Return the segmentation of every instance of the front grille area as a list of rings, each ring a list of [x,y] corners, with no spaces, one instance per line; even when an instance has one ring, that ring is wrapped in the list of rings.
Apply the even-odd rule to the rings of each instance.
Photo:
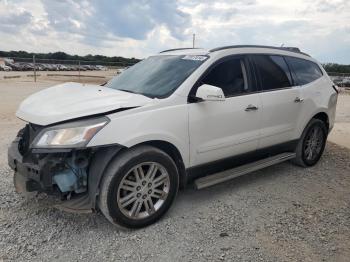
[[[17,137],[21,138],[20,139],[18,145],[18,149],[21,155],[24,156],[29,150],[30,145],[35,138],[43,128],[43,126],[36,125],[29,123],[31,124],[28,124],[22,129],[18,132]]]

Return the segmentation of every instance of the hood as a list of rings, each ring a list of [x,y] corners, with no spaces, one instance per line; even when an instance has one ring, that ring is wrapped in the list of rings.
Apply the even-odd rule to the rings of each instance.
[[[142,106],[153,101],[153,99],[140,95],[134,94],[96,85],[88,85],[77,83],[65,83],[49,88],[45,89],[30,96],[21,103],[16,114],[17,117],[25,121],[39,125],[47,125],[67,120],[116,110],[121,108],[136,107]]]

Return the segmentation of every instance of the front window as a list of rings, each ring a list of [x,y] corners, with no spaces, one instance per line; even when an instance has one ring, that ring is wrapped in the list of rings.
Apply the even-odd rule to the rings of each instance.
[[[106,87],[112,88],[118,90],[139,94],[154,98],[163,98],[168,96],[174,92],[208,57],[206,56],[200,56],[184,55],[180,56],[168,55],[162,55],[160,56],[153,56],[146,59],[127,69],[120,75],[114,78],[106,84]]]
[[[214,67],[205,77],[201,82],[202,84],[206,84],[214,86],[221,88],[226,98],[227,97],[234,96],[240,94],[249,92],[248,88],[247,77],[246,71],[243,59],[239,58],[230,58],[219,64]]]

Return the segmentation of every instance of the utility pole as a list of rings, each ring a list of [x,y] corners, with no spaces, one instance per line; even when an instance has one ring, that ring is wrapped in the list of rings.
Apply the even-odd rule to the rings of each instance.
[[[81,69],[81,64],[79,59],[78,64],[78,70],[79,78],[79,83],[81,79],[81,71],[80,73]]]
[[[193,48],[195,48],[195,34],[193,34]]]
[[[35,55],[33,55],[33,60],[34,74],[34,82],[36,82],[36,66]]]

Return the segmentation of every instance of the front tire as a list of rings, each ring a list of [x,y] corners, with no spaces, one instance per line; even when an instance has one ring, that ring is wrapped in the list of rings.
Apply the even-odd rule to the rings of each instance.
[[[101,211],[109,221],[115,224],[130,228],[138,228],[147,226],[157,221],[167,212],[175,198],[179,185],[179,177],[177,168],[171,157],[164,152],[152,146],[144,145],[129,149],[114,159],[109,165],[104,175],[101,185],[101,190],[99,198],[99,207]]]
[[[318,162],[322,155],[325,147],[328,131],[326,126],[324,122],[318,119],[311,119],[310,121],[304,130],[296,148],[296,158],[292,162],[297,165],[304,167],[310,167],[314,165]]]

